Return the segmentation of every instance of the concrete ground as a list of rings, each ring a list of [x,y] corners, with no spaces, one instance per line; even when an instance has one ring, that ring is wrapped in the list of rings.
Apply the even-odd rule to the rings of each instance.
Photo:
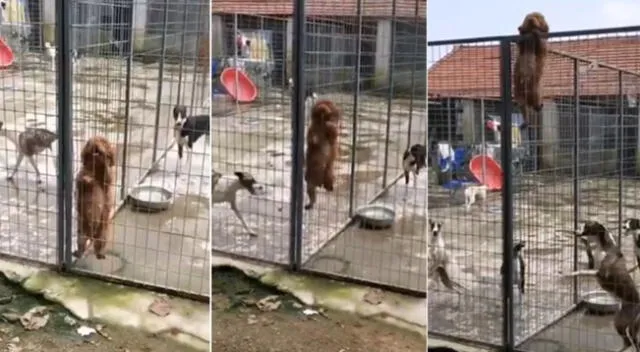
[[[214,204],[213,209],[213,249],[279,263],[287,263],[289,253],[289,203],[291,184],[291,125],[289,104],[272,103],[259,106],[241,106],[237,109],[229,108],[232,102],[220,99],[213,104],[220,111],[235,111],[231,115],[214,113],[213,136],[214,169],[227,175],[235,171],[247,171],[266,186],[266,193],[255,197],[242,192],[238,205],[245,219],[258,233],[257,237],[249,236],[226,204]],[[421,177],[416,188],[405,189],[404,183],[392,187],[382,201],[390,203],[397,209],[397,219],[393,230],[372,232],[350,228],[323,248],[336,232],[341,231],[349,217],[349,185],[352,126],[352,95],[328,94],[320,97],[331,99],[343,109],[345,119],[341,136],[341,158],[337,168],[337,186],[332,194],[319,190],[318,202],[313,210],[304,212],[304,233],[303,262],[311,258],[307,268],[391,284],[413,289],[425,290],[425,249],[424,230],[426,226],[426,176]],[[363,96],[360,98],[356,147],[355,186],[353,196],[354,209],[372,201],[382,188],[387,103],[382,98]],[[400,173],[402,154],[407,145],[409,117],[408,100],[395,100],[392,105],[387,176],[388,183]],[[425,141],[424,106],[414,105],[411,139],[413,143]]]
[[[520,342],[550,325],[548,329],[529,342],[546,346],[550,344],[564,346],[557,351],[615,351],[621,347],[620,338],[613,337],[612,316],[596,317],[577,312],[554,324],[573,304],[573,281],[562,277],[560,273],[569,273],[573,267],[573,239],[557,230],[573,230],[573,197],[571,180],[557,176],[555,182],[538,183],[534,180],[527,181],[528,188],[516,194],[514,207],[515,217],[515,238],[525,240],[526,246],[523,252],[528,267],[526,290],[522,305],[516,308],[516,338]],[[453,200],[440,188],[434,186],[429,189],[429,217],[444,221],[444,238],[454,261],[450,271],[453,278],[468,289],[461,297],[433,283],[429,290],[429,331],[494,343],[501,342],[501,305],[500,266],[502,262],[501,219],[501,194],[491,194],[487,202],[475,205],[468,214],[457,200]],[[616,178],[591,178],[579,181],[581,190],[579,219],[581,227],[585,219],[594,219],[604,223],[617,237],[618,231],[618,184]],[[638,216],[638,208],[628,200],[639,198],[640,182],[635,180],[624,180],[622,218]],[[593,279],[580,278],[578,288],[579,296],[598,287]],[[634,258],[629,248],[633,248],[629,238],[622,238],[622,248],[628,258]],[[578,260],[579,268],[586,268],[586,255],[580,250]],[[636,263],[627,258],[629,269]],[[547,350],[536,347],[532,351]]]
[[[184,159],[181,174],[176,178],[177,153],[174,147],[159,163],[152,174],[145,180],[145,184],[161,184],[174,193],[174,204],[169,211],[153,215],[134,213],[125,207],[116,215],[114,249],[120,258],[111,255],[99,265],[92,257],[77,263],[79,268],[200,294],[207,294],[209,290],[208,273],[208,201],[210,174],[208,151],[204,138],[194,147],[191,168]],[[88,137],[98,134],[104,135],[118,147],[117,190],[118,199],[122,200],[122,188],[126,192],[139,182],[152,164],[153,145],[155,128],[158,64],[133,63],[131,86],[131,110],[125,159],[125,61],[117,59],[82,58],[76,68],[74,79],[74,107],[73,126],[75,163],[74,174],[79,168],[79,151]],[[23,163],[13,183],[0,178],[0,210],[2,221],[0,225],[0,252],[16,256],[52,263],[56,261],[56,186],[55,157],[58,147],[54,144],[53,149],[38,157],[38,165],[45,178],[45,193],[36,192],[35,173],[27,161]],[[33,56],[25,58],[20,69],[0,73],[0,93],[3,104],[3,120],[8,130],[21,131],[26,127],[44,127],[56,132],[56,101],[55,72],[47,70],[47,63]],[[177,100],[179,65],[167,64],[162,85],[157,154],[159,159],[172,139],[170,129],[173,123],[171,111]],[[208,112],[208,96],[202,101],[198,87],[207,83],[199,73],[195,91],[192,87],[193,73],[184,73],[182,87],[182,103],[190,107],[192,95],[195,107],[193,113]],[[17,155],[14,144],[0,137],[0,165],[10,168],[14,165]]]

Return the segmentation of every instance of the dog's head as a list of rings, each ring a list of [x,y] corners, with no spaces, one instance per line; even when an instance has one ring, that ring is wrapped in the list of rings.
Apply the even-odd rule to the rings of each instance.
[[[256,195],[258,192],[263,190],[263,186],[258,183],[250,173],[244,172],[233,172],[237,176],[240,183],[247,191],[253,195]]]
[[[634,218],[629,218],[625,220],[624,219],[622,226],[622,228],[627,236],[635,233],[640,232],[640,219]],[[1,129],[1,125],[0,123],[0,127]]]
[[[317,100],[318,98],[318,96],[315,91],[311,88],[307,88],[305,91],[305,100],[310,99]]]
[[[186,119],[187,115],[187,110],[186,106],[182,105],[176,105],[173,109],[173,117],[175,121]]]
[[[522,250],[525,246],[526,241],[520,241],[515,244],[514,243],[513,250],[515,256],[521,255],[520,254]]]
[[[615,241],[609,232],[604,225],[596,221],[589,220],[585,222],[582,233],[577,233],[576,235],[587,240],[591,244],[593,244],[601,248],[609,247],[611,244],[615,244]]]
[[[0,1],[0,7],[4,10],[5,10],[7,5],[7,1]]]
[[[530,33],[534,30],[537,30],[542,33],[549,33],[549,27],[543,14],[539,12],[533,12],[526,15],[522,23],[518,28],[520,35]]]
[[[442,228],[442,223],[434,221],[430,219],[429,218],[430,233],[431,231],[432,237],[434,237],[435,238],[439,236]]]
[[[102,170],[114,167],[116,163],[116,149],[104,136],[93,136],[85,144],[81,152],[81,160],[83,167],[96,170],[102,169]]]
[[[318,124],[323,124],[329,122],[340,123],[342,116],[342,112],[332,101],[328,100],[317,100],[311,110],[311,121]]]

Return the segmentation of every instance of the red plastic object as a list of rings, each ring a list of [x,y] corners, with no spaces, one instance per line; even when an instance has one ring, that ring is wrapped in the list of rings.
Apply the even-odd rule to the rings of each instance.
[[[497,190],[501,190],[503,185],[503,170],[496,160],[489,156],[480,155],[474,157],[470,160],[469,167],[471,174],[477,179],[479,183],[486,185],[488,189],[492,191]],[[483,161],[486,167],[483,178]]]
[[[0,68],[4,68],[8,67],[12,65],[14,61],[14,54],[12,50],[6,43],[3,39],[0,38]]]
[[[250,103],[256,100],[258,94],[258,90],[256,86],[244,72],[235,68],[225,68],[220,75],[220,82],[230,96],[237,101],[241,103]],[[236,87],[236,81],[237,83],[237,90]]]

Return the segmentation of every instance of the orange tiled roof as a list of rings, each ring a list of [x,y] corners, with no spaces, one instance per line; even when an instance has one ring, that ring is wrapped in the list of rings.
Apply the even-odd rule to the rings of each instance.
[[[212,3],[212,11],[215,13],[233,13],[255,15],[288,16],[293,14],[293,8],[294,0],[214,0]],[[357,0],[307,0],[305,9],[308,16],[355,16],[357,12]],[[363,16],[372,17],[390,17],[392,14],[392,1],[388,0],[362,0]],[[415,10],[416,0],[396,0],[396,16],[402,18],[415,18]],[[426,0],[419,0],[419,18],[425,18],[426,10]]]
[[[429,96],[476,98],[498,98],[500,94],[499,85],[499,47],[495,45],[491,46],[481,46],[463,45],[455,48],[432,66],[428,72],[428,88]],[[555,50],[634,72],[640,73],[640,36],[632,37],[616,37],[555,42],[550,42],[550,49]],[[543,79],[543,93],[545,97],[573,95],[573,60],[555,53],[549,53]],[[588,71],[580,81],[580,95],[618,95],[618,71],[600,67],[587,70],[588,63],[580,64],[582,70]],[[625,94],[640,95],[640,79],[629,75],[623,75],[623,90]],[[515,47],[511,55],[515,60]],[[432,47],[428,50],[439,50]]]

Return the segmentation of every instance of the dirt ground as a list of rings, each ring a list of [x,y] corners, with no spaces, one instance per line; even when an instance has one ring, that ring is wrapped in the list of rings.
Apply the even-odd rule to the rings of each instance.
[[[214,270],[213,277],[212,304],[214,324],[212,328],[213,344],[213,351],[218,352],[375,352],[424,352],[426,348],[426,341],[424,337],[416,333],[406,331],[383,323],[333,311],[322,311],[321,314],[309,315],[304,314],[305,308],[292,296],[280,293],[260,285],[236,271],[230,269]],[[275,296],[273,301],[281,303],[277,310],[258,309],[256,303],[270,296]]]
[[[101,329],[97,324],[76,319],[62,307],[51,303],[27,293],[18,287],[9,283],[2,277],[0,281],[0,352],[33,352],[37,351],[68,352],[171,352],[179,351],[195,352],[195,350],[162,336],[154,336],[138,330],[113,326],[105,326]],[[47,307],[47,313],[49,317],[45,326],[39,329],[31,331],[26,330],[15,318],[35,307]],[[100,329],[104,334],[95,333],[86,337],[81,336],[77,330],[83,326]]]

